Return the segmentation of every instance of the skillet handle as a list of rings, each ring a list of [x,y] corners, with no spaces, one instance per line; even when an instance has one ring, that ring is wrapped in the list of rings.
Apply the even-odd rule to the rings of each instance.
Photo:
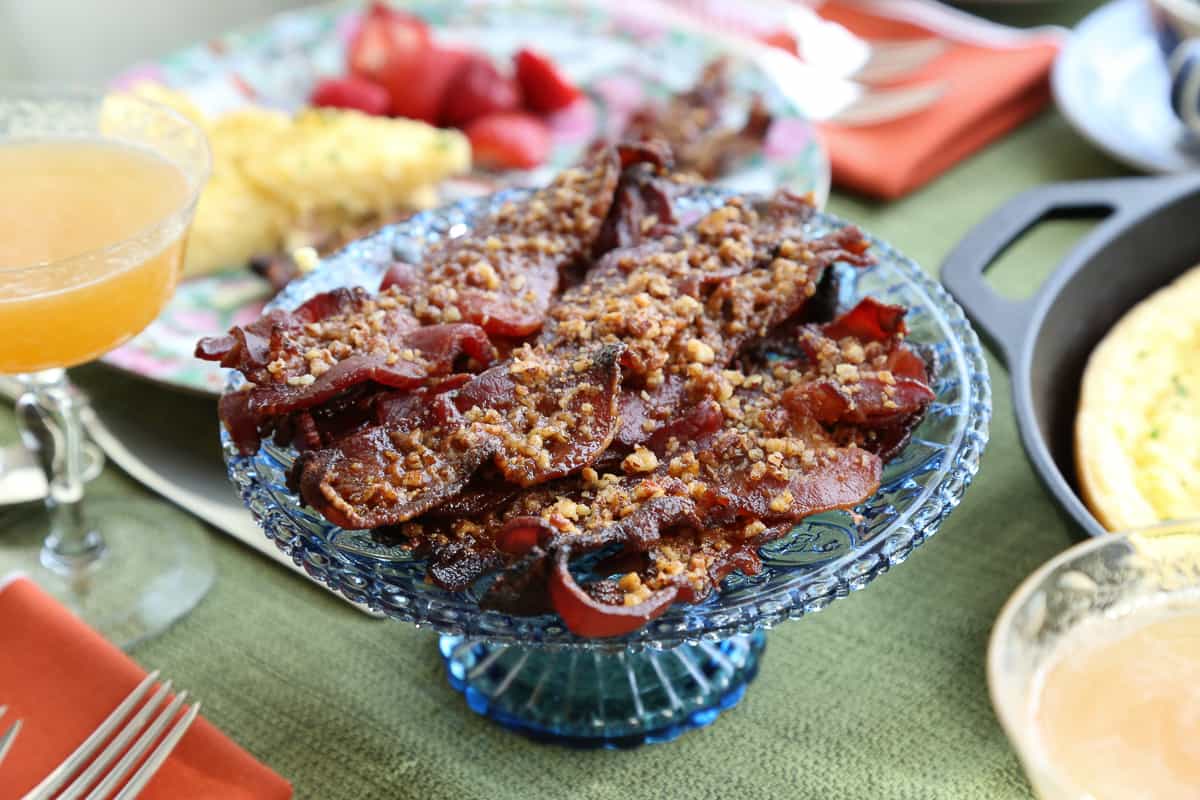
[[[941,268],[941,279],[998,354],[1006,367],[1010,367],[1018,358],[1029,330],[1037,297],[1016,301],[1001,297],[988,284],[984,276],[986,271],[1008,248],[1039,223],[1047,219],[1110,217],[1104,227],[1117,227],[1125,224],[1164,195],[1167,188],[1176,185],[1172,179],[1138,177],[1050,184],[1024,192],[1006,203],[974,227],[947,256]]]

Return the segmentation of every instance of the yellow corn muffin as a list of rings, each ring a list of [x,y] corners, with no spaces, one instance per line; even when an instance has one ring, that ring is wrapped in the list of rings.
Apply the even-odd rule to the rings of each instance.
[[[1169,519],[1200,517],[1200,267],[1195,268],[1134,307],[1114,326],[1091,355],[1085,371],[1076,426],[1077,469],[1084,500],[1102,524],[1111,531],[1138,527]]]

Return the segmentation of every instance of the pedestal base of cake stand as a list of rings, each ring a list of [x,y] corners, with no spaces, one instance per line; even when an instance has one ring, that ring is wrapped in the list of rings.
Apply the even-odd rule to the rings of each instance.
[[[738,704],[756,674],[766,644],[764,631],[722,640],[660,650],[610,651],[599,648],[548,648],[492,644],[459,636],[441,636],[439,645],[452,687],[463,693],[470,708],[504,726],[538,740],[578,747],[622,748],[673,740],[686,731],[711,724],[720,713]]]

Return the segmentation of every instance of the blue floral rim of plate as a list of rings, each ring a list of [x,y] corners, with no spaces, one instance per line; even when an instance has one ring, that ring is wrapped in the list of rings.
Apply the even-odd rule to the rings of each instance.
[[[225,430],[221,435],[230,477],[266,535],[314,579],[392,618],[449,634],[501,644],[603,648],[613,650],[674,647],[744,634],[819,610],[886,572],[937,531],[975,476],[986,441],[991,411],[990,383],[980,342],[958,305],[912,261],[877,239],[869,239],[878,264],[866,270],[843,269],[839,301],[847,306],[866,294],[908,307],[909,340],[931,352],[939,365],[934,381],[936,399],[905,451],[885,468],[881,490],[852,512],[832,512],[805,519],[789,535],[762,548],[763,568],[758,576],[731,575],[719,592],[701,604],[678,606],[628,636],[603,640],[581,639],[568,631],[557,616],[515,617],[478,608],[486,578],[467,592],[452,593],[424,582],[425,563],[402,548],[377,544],[369,532],[338,529],[287,490],[285,476],[296,452],[267,442],[252,456],[240,456]],[[267,308],[293,308],[315,294],[343,286],[359,285],[374,289],[393,259],[416,261],[426,243],[467,231],[474,219],[526,190],[512,190],[422,213],[352,244],[285,289]],[[702,186],[676,202],[683,217],[721,205],[729,191]],[[817,236],[848,224],[830,215],[818,212],[809,224],[809,235]],[[237,390],[243,379],[233,373],[226,390]]]

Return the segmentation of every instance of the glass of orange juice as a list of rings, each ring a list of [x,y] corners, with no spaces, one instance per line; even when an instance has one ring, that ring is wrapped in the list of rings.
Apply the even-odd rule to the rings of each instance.
[[[180,275],[188,229],[212,160],[203,130],[169,108],[129,95],[0,85],[0,374],[18,377],[26,388],[17,408],[29,434],[42,435],[47,447],[49,531],[29,542],[0,529],[0,573],[16,568],[28,573],[111,639],[126,643],[154,634],[192,608],[212,583],[213,571],[202,530],[182,525],[163,525],[146,500],[84,505],[82,404],[64,370],[92,360],[143,330],[169,300]],[[138,387],[129,386],[129,403],[137,404]]]
[[[988,654],[988,678],[993,704],[1037,794],[1044,800],[1104,800],[1196,798],[1200,792],[1200,520],[1168,523],[1135,533],[1107,535],[1079,544],[1056,557],[1027,579],[1005,606],[993,631]]]

